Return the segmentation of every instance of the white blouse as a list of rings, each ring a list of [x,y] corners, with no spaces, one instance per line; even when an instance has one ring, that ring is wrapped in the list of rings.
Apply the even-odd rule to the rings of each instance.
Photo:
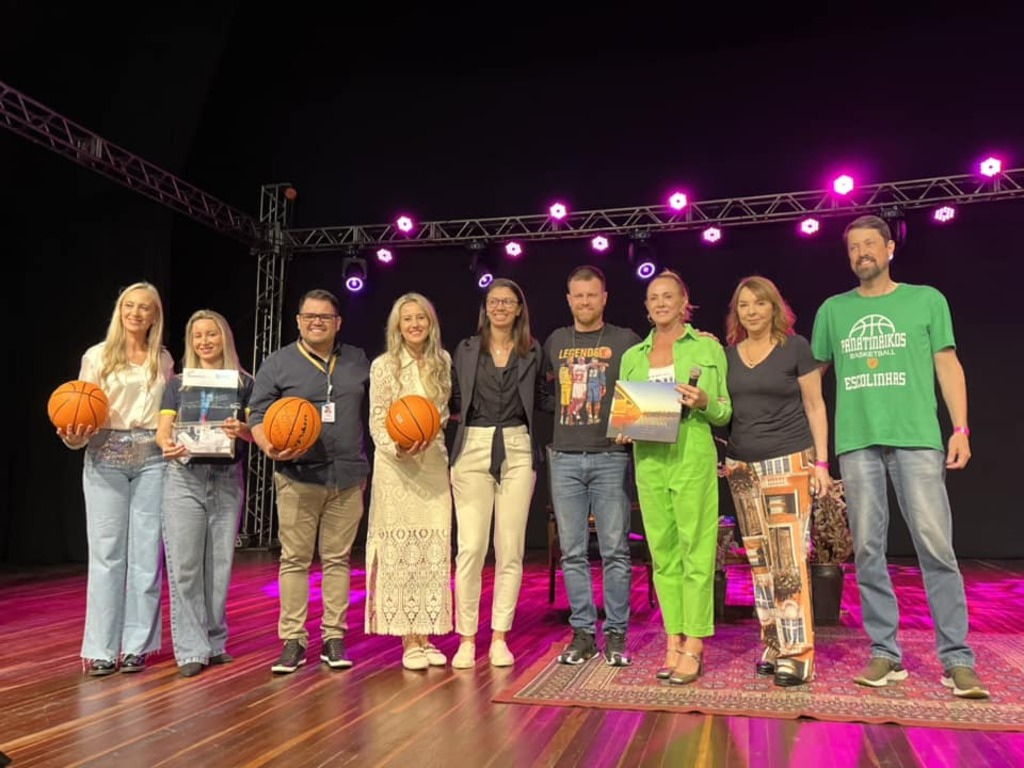
[[[103,429],[124,430],[133,428],[156,429],[165,384],[173,377],[174,369],[173,359],[166,349],[161,350],[159,365],[160,370],[155,381],[150,382],[148,367],[144,364],[130,363],[127,367],[110,374],[103,380],[99,379],[103,364],[102,357],[105,343],[101,342],[89,348],[83,356],[79,379],[93,383],[101,387],[106,395],[109,403],[108,417]]]

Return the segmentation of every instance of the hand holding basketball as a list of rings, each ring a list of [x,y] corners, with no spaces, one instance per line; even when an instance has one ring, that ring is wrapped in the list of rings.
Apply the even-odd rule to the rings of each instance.
[[[264,417],[263,426],[265,435],[275,450],[280,452],[289,451],[297,455],[306,451],[318,440],[321,429],[321,422],[318,410],[311,402],[302,398],[290,396],[275,401],[268,409]]]
[[[63,384],[52,393],[49,399],[47,408],[50,421],[57,429],[58,435],[69,444],[82,445],[106,423],[109,410],[108,399],[101,388],[87,381],[73,380]]]
[[[388,411],[385,423],[388,434],[402,450],[408,451],[418,444],[429,445],[435,438],[440,430],[441,424],[439,411],[432,401],[420,395],[406,395],[393,402]]]

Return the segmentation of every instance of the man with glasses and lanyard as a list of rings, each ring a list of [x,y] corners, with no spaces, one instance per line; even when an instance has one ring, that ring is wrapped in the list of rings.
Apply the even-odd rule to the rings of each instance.
[[[342,322],[337,298],[327,290],[309,290],[300,300],[297,321],[300,339],[265,358],[257,371],[250,404],[249,422],[255,442],[268,457],[277,463],[274,471],[281,549],[279,576],[280,609],[278,633],[284,644],[280,658],[271,668],[274,673],[289,674],[306,663],[309,571],[319,531],[323,607],[321,661],[333,669],[352,667],[344,645],[350,589],[350,552],[364,511],[363,493],[369,469],[363,445],[363,402],[368,382],[370,365],[364,350],[336,341]],[[319,439],[305,451],[273,449],[261,423],[270,404],[286,396],[298,396],[312,402],[320,411],[322,429]]]

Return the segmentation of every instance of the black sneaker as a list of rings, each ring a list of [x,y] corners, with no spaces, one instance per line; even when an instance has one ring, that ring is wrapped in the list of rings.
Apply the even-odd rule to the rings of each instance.
[[[125,673],[132,673],[144,671],[146,664],[146,654],[128,654],[123,657],[121,664],[121,671]]]
[[[86,670],[89,676],[107,676],[113,674],[117,671],[117,666],[114,661],[101,659],[87,660],[86,665]]]
[[[557,659],[559,663],[574,665],[581,665],[597,654],[597,650],[594,634],[581,629],[575,629],[573,638],[571,642]]]
[[[629,666],[632,662],[626,651],[625,634],[620,632],[613,632],[606,632],[604,636],[604,654],[607,665],[619,667]]]
[[[353,662],[348,658],[344,642],[342,638],[331,638],[324,641],[320,656],[320,660],[328,665],[332,669],[348,668],[353,666]]]
[[[287,674],[295,672],[298,668],[306,663],[305,653],[307,648],[297,639],[293,639],[285,642],[282,652],[277,662],[271,668],[271,672],[279,674]]]
[[[230,663],[235,660],[231,653],[223,652],[209,657],[208,663],[212,665],[220,665]]]

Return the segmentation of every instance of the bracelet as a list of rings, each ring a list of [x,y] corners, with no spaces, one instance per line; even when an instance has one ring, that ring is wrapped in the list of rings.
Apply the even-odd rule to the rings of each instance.
[[[970,435],[970,431],[969,427],[965,426],[958,426],[953,428],[953,434],[962,434],[967,437],[971,436]]]
[[[816,468],[820,468],[829,469],[829,461],[817,460],[813,463]]]

